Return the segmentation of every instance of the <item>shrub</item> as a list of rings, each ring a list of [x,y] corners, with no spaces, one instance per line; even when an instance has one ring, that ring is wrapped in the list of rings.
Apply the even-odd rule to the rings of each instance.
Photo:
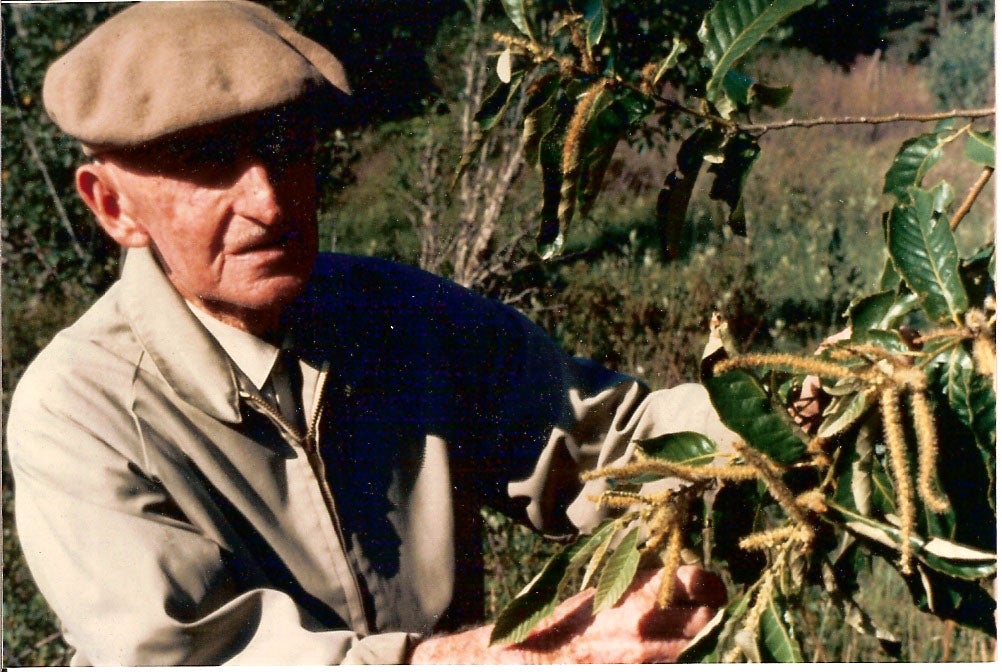
[[[993,96],[993,17],[980,16],[966,23],[952,23],[944,32],[940,40],[934,44],[928,58],[930,88],[945,109],[982,106],[989,103]]]

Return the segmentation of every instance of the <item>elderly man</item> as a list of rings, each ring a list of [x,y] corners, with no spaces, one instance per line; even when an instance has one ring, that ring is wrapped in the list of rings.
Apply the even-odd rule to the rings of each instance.
[[[523,317],[438,278],[384,261],[317,254],[313,149],[316,114],[350,90],[338,60],[259,5],[223,1],[203,3],[142,3],[117,14],[51,66],[43,89],[46,109],[61,129],[81,141],[92,159],[76,172],[76,187],[102,228],[127,251],[120,279],[80,320],[57,336],[25,373],[10,408],[9,447],[15,477],[17,526],[33,574],[82,664],[327,664],[339,662],[632,662],[673,659],[724,599],[719,579],[692,566],[679,570],[679,602],[662,611],[653,604],[657,577],[643,576],[619,606],[591,619],[587,592],[565,603],[529,646],[487,647],[488,627],[460,630],[483,619],[480,506],[491,506],[546,533],[566,536],[594,525],[598,513],[575,475],[583,468],[628,458],[633,438],[683,428],[726,437],[698,385],[648,395],[636,381],[568,357]]]

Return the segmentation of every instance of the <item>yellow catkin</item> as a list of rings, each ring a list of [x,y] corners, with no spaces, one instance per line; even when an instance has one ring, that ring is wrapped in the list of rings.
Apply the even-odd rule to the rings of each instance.
[[[614,508],[628,508],[637,504],[644,505],[651,505],[652,503],[647,498],[629,493],[613,492],[603,492],[597,498],[599,503]]]
[[[802,507],[820,514],[826,512],[828,508],[823,493],[818,490],[809,490],[797,496],[795,500],[798,505]]]
[[[578,101],[568,126],[562,156],[562,171],[565,177],[576,173],[578,168],[581,140],[586,129],[586,123],[593,104],[605,86],[604,80],[599,80],[594,83],[581,97]]]
[[[659,606],[664,609],[669,605],[674,595],[675,581],[675,575],[681,563],[681,559],[683,536],[681,521],[676,519],[673,523],[669,533],[668,542],[664,557],[664,571],[659,588],[657,600]]]
[[[739,547],[745,550],[762,550],[774,547],[778,543],[788,540],[796,534],[799,528],[793,525],[785,526],[748,535],[740,540]]]
[[[933,486],[938,450],[938,443],[933,416],[925,396],[922,392],[914,391],[910,396],[914,419],[914,423],[918,445],[919,474],[918,479],[918,492],[927,507],[937,512],[944,512],[949,508],[949,504],[935,492]]]
[[[987,335],[981,334],[973,342],[972,354],[975,365],[976,371],[981,374],[990,378],[994,389],[996,376],[996,355],[994,343]]]
[[[899,386],[915,391],[916,390],[920,391],[925,389],[927,385],[927,378],[925,373],[921,370],[910,366],[904,367],[895,367],[890,378]]]
[[[735,448],[749,464],[757,469],[760,477],[765,483],[769,491],[792,520],[806,528],[810,527],[807,515],[801,507],[797,504],[793,495],[783,482],[775,473],[775,468],[766,456],[749,447],[737,443]]]
[[[828,438],[815,435],[809,442],[807,446],[807,452],[813,459],[814,466],[820,469],[825,469],[831,465],[831,457],[826,453],[825,449],[828,442]]]
[[[754,480],[758,473],[755,468],[742,465],[709,465],[699,466],[683,465],[655,459],[640,458],[635,462],[622,466],[605,467],[582,474],[582,479],[587,481],[598,478],[627,478],[645,475],[682,478],[694,482],[715,479],[730,481]]]
[[[721,374],[734,369],[745,368],[774,367],[784,367],[792,369],[798,372],[833,378],[843,378],[858,375],[850,368],[826,361],[810,357],[776,353],[774,354],[753,354],[741,355],[719,362],[714,368],[715,374]]]
[[[578,51],[580,55],[580,66],[585,73],[592,74],[596,73],[597,69],[586,39],[576,22],[570,22],[568,26],[572,43]]]
[[[898,392],[892,387],[888,386],[881,392],[880,405],[887,447],[890,458],[892,472],[895,482],[898,513],[901,528],[900,565],[903,574],[911,574],[911,546],[910,541],[914,525],[914,506],[907,454],[907,448],[898,405]]]
[[[648,96],[653,95],[654,89],[653,80],[659,65],[657,62],[650,62],[642,68],[640,87],[642,92]]]
[[[970,337],[969,330],[953,327],[949,328],[942,328],[931,330],[919,335],[915,339],[915,343],[924,343],[942,338],[961,338]]]

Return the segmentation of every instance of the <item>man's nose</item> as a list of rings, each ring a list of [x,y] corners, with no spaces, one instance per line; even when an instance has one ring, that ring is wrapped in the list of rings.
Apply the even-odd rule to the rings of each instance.
[[[282,210],[276,186],[275,169],[270,167],[258,157],[247,163],[234,187],[239,191],[234,204],[236,213],[266,225],[274,224],[281,218]]]

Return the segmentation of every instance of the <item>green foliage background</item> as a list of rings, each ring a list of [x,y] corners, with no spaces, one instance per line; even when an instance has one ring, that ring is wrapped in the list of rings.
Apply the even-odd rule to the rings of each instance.
[[[745,192],[749,239],[731,236],[721,225],[728,213],[708,197],[708,184],[697,187],[676,261],[662,259],[653,201],[678,140],[640,134],[617,151],[606,178],[606,193],[568,241],[566,260],[502,279],[497,295],[519,296],[516,304],[576,354],[589,356],[660,386],[696,379],[710,312],[723,310],[742,349],[813,349],[819,340],[842,326],[845,307],[880,267],[881,178],[898,146],[920,128],[902,125],[797,131],[769,138]],[[418,249],[403,193],[410,189],[421,139],[430,127],[449,137],[461,82],[456,56],[467,38],[465,10],[460,2],[311,3],[287,0],[267,3],[342,56],[354,78],[357,104],[324,141],[319,179],[326,186],[320,215],[325,247],[416,262]],[[72,190],[72,171],[83,155],[45,119],[40,100],[41,79],[48,62],[122,5],[88,3],[39,7],[3,5],[2,173],[3,311],[3,408],[25,365],[59,328],[73,320],[114,277],[118,255],[96,231]],[[991,3],[970,0],[939,3],[884,0],[877,2],[819,2],[752,55],[756,77],[791,83],[795,93],[783,115],[873,114],[984,104],[991,63]],[[3,523],[4,581],[4,665],[50,665],[67,663],[68,651],[21,558],[12,521],[12,486],[4,453]],[[860,578],[888,625],[904,625],[906,660],[985,660],[994,655],[994,640],[953,628],[915,610],[897,575],[879,562]],[[553,547],[489,512],[486,544],[488,619],[520,589],[553,551]],[[609,2],[619,18],[613,28],[628,46],[621,58],[641,64],[664,50],[683,22],[700,17],[710,3],[703,0],[629,2]],[[819,600],[809,650],[818,661],[881,660],[878,650],[838,626],[824,602]],[[537,218],[531,195],[539,191],[539,175],[527,170],[516,184],[507,216],[511,225]],[[993,225],[991,198],[982,198],[960,232],[968,254]],[[975,171],[950,154],[937,167],[960,184],[973,182]],[[697,81],[698,60],[693,57],[673,86],[683,88]],[[493,3],[488,22],[502,16],[499,4]],[[462,148],[452,145],[444,149],[457,158]]]

